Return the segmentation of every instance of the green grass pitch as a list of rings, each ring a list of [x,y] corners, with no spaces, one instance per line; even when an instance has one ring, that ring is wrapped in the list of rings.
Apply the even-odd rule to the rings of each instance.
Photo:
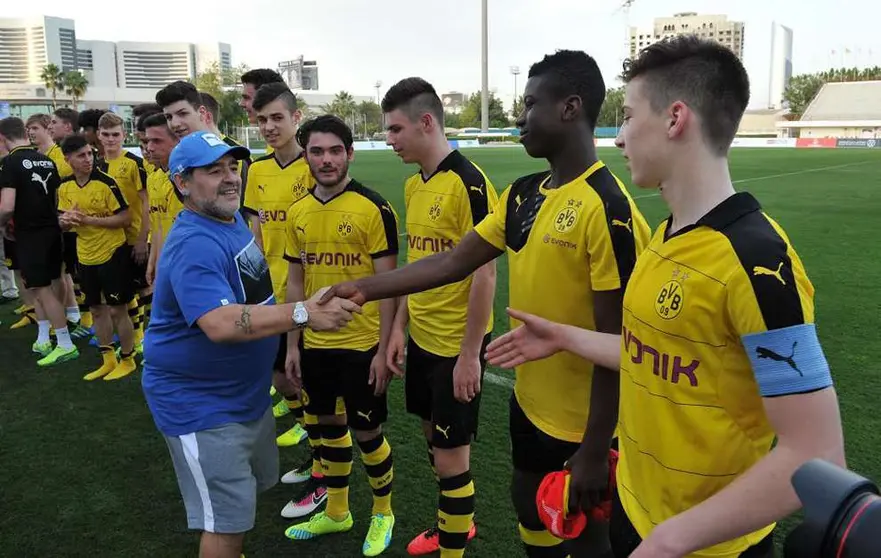
[[[142,395],[139,374],[115,383],[81,381],[82,374],[100,365],[97,352],[86,347],[80,360],[51,370],[39,370],[30,351],[36,328],[8,331],[13,304],[0,308],[0,459],[0,536],[3,556],[176,557],[197,556],[197,537],[185,529],[185,517],[166,447],[154,427]],[[783,225],[803,259],[815,287],[818,329],[836,380],[841,402],[850,468],[881,481],[881,416],[877,411],[881,390],[877,357],[881,349],[876,327],[881,313],[881,264],[877,243],[881,233],[881,152],[856,150],[735,149],[730,159],[736,187],[754,192],[769,213]],[[479,438],[473,450],[473,469],[477,492],[478,537],[469,548],[469,556],[521,556],[514,515],[508,497],[509,462],[506,407],[510,389],[502,382],[485,385]],[[404,413],[402,381],[391,386],[391,417],[386,429],[394,453],[396,477],[393,504],[397,519],[394,541],[386,556],[406,556],[405,544],[434,520],[436,492],[426,460],[425,445],[416,420]],[[290,523],[278,515],[292,491],[281,484],[260,498],[256,529],[246,538],[246,556],[359,556],[370,513],[370,491],[356,450],[351,499],[356,526],[350,533],[315,541],[294,543],[282,535]],[[354,177],[384,194],[404,218],[402,183],[416,168],[401,164],[391,152],[358,152],[351,171]],[[487,173],[499,191],[517,176],[543,169],[546,162],[529,159],[520,148],[466,150]],[[629,188],[653,228],[668,214],[662,201],[654,192]],[[495,308],[496,334],[506,331],[507,267],[501,259]],[[626,183],[629,177],[622,158],[615,149],[600,149],[600,155]],[[305,445],[280,451],[282,473],[304,455]],[[291,418],[279,420],[279,431],[291,425]],[[511,371],[491,370],[494,374],[511,379]]]

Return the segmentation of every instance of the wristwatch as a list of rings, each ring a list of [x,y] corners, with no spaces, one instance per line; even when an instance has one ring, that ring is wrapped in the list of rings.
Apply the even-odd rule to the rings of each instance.
[[[292,314],[292,320],[295,325],[298,329],[302,329],[306,327],[308,323],[309,315],[304,302],[297,302],[294,307]]]

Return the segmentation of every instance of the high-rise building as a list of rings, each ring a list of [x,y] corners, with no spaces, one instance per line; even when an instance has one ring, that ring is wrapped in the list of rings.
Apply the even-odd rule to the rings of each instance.
[[[318,65],[316,61],[305,60],[303,55],[298,56],[300,57],[291,60],[283,61],[278,63],[278,71],[288,86],[293,90],[311,90],[315,91],[319,89],[318,72]]]
[[[772,30],[771,59],[769,89],[769,108],[780,109],[783,105],[783,96],[792,74],[792,56],[793,34],[791,29],[780,24],[773,22]]]
[[[729,48],[742,60],[743,55],[744,39],[744,22],[729,21],[725,15],[699,15],[694,12],[684,12],[675,14],[671,17],[654,18],[653,29],[639,29],[631,26],[630,33],[630,57],[636,57],[640,50],[658,41],[667,37],[685,34],[694,34],[702,38],[714,40]]]
[[[215,63],[223,70],[232,66],[230,45],[223,43],[199,44],[186,43],[116,42],[81,39],[77,37],[74,20],[47,16],[24,18],[0,18],[0,99],[10,102],[12,114],[23,116],[36,111],[45,112],[52,99],[51,91],[45,85],[41,77],[44,66],[54,64],[64,72],[77,71],[85,75],[89,85],[82,101],[92,106],[101,107],[130,105],[152,100],[156,90],[177,79],[191,79]],[[67,102],[68,97],[60,89],[56,94],[61,103]]]

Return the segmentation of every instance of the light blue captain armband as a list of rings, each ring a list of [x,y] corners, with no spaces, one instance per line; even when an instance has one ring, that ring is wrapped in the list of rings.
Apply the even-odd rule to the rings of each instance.
[[[831,386],[833,384],[828,364],[817,336],[815,324],[800,324],[794,326],[742,336],[742,341],[751,363],[754,375],[758,384],[761,396],[766,397],[782,396],[815,391]]]

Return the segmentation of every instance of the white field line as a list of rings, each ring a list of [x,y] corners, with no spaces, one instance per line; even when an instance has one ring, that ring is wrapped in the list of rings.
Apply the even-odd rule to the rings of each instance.
[[[816,168],[806,169],[790,172],[736,180],[732,181],[733,184],[739,184],[755,182],[784,177],[838,169],[863,165],[871,163],[875,163],[878,161],[863,161],[859,162],[843,164]],[[657,197],[661,196],[659,192],[648,194],[633,197],[634,200]]]

